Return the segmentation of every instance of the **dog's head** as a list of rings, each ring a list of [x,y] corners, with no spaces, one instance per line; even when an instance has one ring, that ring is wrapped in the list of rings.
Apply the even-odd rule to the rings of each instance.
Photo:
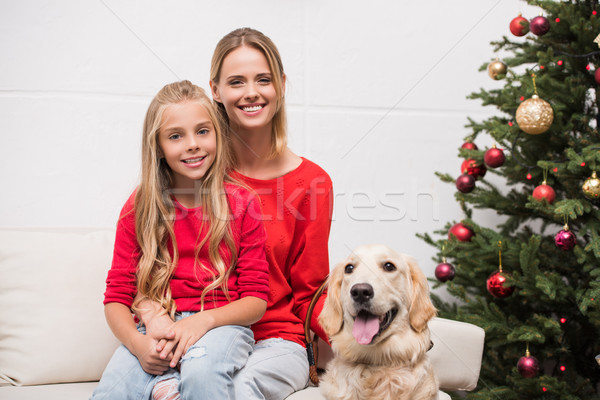
[[[356,248],[347,259],[337,265],[330,275],[328,293],[319,321],[327,334],[333,338],[343,330],[351,333],[358,344],[363,345],[376,344],[403,330],[410,329],[417,334],[426,329],[428,321],[435,316],[436,310],[430,300],[427,280],[413,258],[396,252],[384,245],[368,245]]]

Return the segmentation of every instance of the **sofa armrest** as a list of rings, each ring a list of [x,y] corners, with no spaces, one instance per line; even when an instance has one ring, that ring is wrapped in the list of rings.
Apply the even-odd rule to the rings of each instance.
[[[483,329],[472,324],[441,318],[434,318],[429,324],[431,339],[434,345],[429,352],[439,384],[440,389],[449,391],[462,390],[472,391],[477,386],[481,365],[483,352],[485,333]]]
[[[77,230],[73,232],[68,229],[11,229],[1,228],[0,233],[0,376],[0,384],[7,382],[13,385],[37,385],[98,380],[110,358],[119,343],[110,330],[104,317],[103,295],[107,273],[110,266],[115,237],[114,229]],[[11,398],[0,394],[0,398]]]

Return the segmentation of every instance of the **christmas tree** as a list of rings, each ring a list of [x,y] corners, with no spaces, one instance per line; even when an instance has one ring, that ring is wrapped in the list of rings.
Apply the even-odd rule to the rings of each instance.
[[[441,317],[465,321],[482,327],[487,333],[479,384],[476,390],[466,395],[467,399],[600,399],[600,368],[595,358],[600,352],[600,184],[596,172],[600,174],[600,30],[600,7],[597,1],[529,1],[529,5],[539,6],[539,15],[507,16],[507,35],[492,44],[489,57],[481,69],[503,85],[501,89],[481,90],[469,96],[497,109],[493,116],[482,121],[468,120],[469,133],[457,154],[464,159],[460,173],[439,173],[443,181],[457,185],[456,199],[464,212],[464,220],[450,222],[439,232],[418,235],[437,249],[434,288],[445,286],[449,296],[432,296]],[[474,209],[493,210],[498,214],[498,226],[482,226],[473,215]],[[477,141],[497,144],[479,149]]]

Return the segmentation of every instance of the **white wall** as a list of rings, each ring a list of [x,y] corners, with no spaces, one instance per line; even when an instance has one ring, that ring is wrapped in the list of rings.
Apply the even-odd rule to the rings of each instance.
[[[336,201],[330,246],[332,262],[337,262],[360,243],[381,242],[416,256],[427,275],[432,277],[436,262],[431,260],[434,250],[415,237],[416,232],[431,232],[462,216],[454,197],[455,188],[436,179],[434,171],[459,173],[458,149],[469,132],[464,126],[468,116],[481,119],[494,112],[465,97],[481,87],[501,87],[477,68],[495,57],[489,42],[510,34],[508,24],[521,10],[528,19],[539,13],[519,0],[334,1],[330,0],[286,1],[129,1],[25,0],[0,4],[0,184],[0,226],[114,226],[119,210],[138,180],[141,126],[145,109],[156,91],[169,82],[186,78],[207,88],[209,63],[216,41],[234,28],[250,25],[271,37],[281,50],[288,78],[289,131],[293,150],[325,167],[334,181]],[[495,226],[493,215],[481,214],[490,227]]]

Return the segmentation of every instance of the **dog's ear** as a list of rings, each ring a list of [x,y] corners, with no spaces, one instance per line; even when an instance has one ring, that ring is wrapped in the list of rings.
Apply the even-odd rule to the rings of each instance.
[[[340,295],[344,268],[345,264],[341,263],[334,267],[328,279],[328,285],[327,296],[324,303],[323,308],[319,316],[318,320],[323,329],[330,338],[342,329],[343,321],[343,312]]]
[[[437,311],[431,301],[429,294],[429,287],[425,276],[419,267],[415,259],[409,256],[403,255],[406,262],[409,267],[410,275],[412,283],[412,291],[411,303],[409,311],[409,316],[411,327],[417,332],[423,331],[426,327],[429,320],[437,315]]]

